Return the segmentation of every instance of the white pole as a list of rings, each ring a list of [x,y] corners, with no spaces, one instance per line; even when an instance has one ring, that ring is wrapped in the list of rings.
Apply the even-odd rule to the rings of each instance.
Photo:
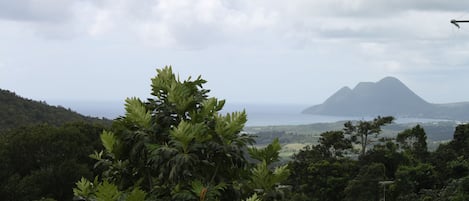
[[[385,201],[386,201],[386,185],[383,185],[384,191],[384,196],[383,194],[384,200]]]

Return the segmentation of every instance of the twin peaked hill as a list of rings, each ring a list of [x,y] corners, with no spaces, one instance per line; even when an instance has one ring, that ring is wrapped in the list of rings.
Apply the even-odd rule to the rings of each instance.
[[[407,117],[456,120],[469,120],[469,102],[445,104],[433,104],[426,101],[417,95],[399,80],[393,77],[387,77],[375,83],[369,82],[361,82],[353,89],[344,87],[331,96],[322,104],[316,105],[308,108],[303,111],[304,114],[331,115],[336,116],[373,116],[382,115],[380,116],[390,115],[398,117]]]

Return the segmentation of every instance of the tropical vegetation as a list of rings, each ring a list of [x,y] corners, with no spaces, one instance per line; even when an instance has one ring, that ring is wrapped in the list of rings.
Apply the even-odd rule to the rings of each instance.
[[[392,126],[394,118],[390,116],[378,117],[371,120],[341,122],[338,129],[326,129],[319,136],[316,142],[306,146],[290,157],[281,157],[282,141],[277,138],[290,134],[283,132],[274,132],[271,139],[259,138],[262,145],[256,144],[256,135],[244,131],[247,115],[245,111],[226,113],[221,112],[226,101],[209,96],[209,91],[202,86],[207,82],[200,77],[182,79],[173,72],[171,66],[157,70],[157,75],[151,79],[151,97],[145,100],[134,97],[125,100],[125,115],[114,120],[111,125],[79,120],[73,123],[47,121],[45,122],[18,124],[23,126],[4,129],[0,136],[0,197],[4,200],[74,200],[97,201],[196,200],[200,201],[217,200],[244,200],[248,201],[289,200],[293,201],[308,200],[351,200],[355,201],[382,200],[402,201],[411,200],[463,201],[469,199],[469,124],[460,124],[455,128],[453,139],[441,144],[433,151],[428,149],[428,139],[424,128],[418,125],[405,129],[394,135],[383,135],[383,127]],[[300,135],[288,139],[305,139]]]

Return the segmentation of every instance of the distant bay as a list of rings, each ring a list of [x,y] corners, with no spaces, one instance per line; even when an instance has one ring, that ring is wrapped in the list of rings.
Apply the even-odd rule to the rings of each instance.
[[[290,125],[301,125],[317,123],[326,123],[353,120],[370,120],[376,117],[368,116],[336,116],[320,115],[302,114],[301,112],[305,107],[305,105],[283,104],[233,104],[225,106],[225,110],[229,112],[234,111],[239,111],[245,108],[248,115],[248,121],[246,126],[267,126]],[[438,119],[414,118],[405,118],[401,117],[396,119],[395,123],[408,123],[415,122],[422,123],[431,122],[446,121],[448,120]]]
[[[345,120],[349,120],[350,117],[327,116],[319,115],[313,115],[301,114],[302,109],[304,109],[306,105],[282,104],[227,104],[224,111],[228,112],[246,110],[248,118],[247,126],[266,126],[289,125],[297,125],[317,123],[323,123],[340,121]]]
[[[299,125],[317,123],[324,123],[351,120],[368,120],[374,117],[333,116],[301,114],[301,112],[307,105],[283,104],[270,104],[248,103],[239,103],[231,104],[227,103],[224,108],[223,113],[246,110],[248,117],[248,121],[245,126],[267,126],[290,125]],[[114,119],[125,114],[124,102],[113,101],[50,101],[49,104],[61,106],[88,116],[99,117],[103,117],[109,119]],[[399,118],[395,121],[398,123],[423,122],[444,121],[446,120],[411,118]]]

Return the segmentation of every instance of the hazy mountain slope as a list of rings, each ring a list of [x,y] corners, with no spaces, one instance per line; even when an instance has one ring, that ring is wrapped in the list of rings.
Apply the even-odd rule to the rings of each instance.
[[[68,122],[80,121],[91,122],[97,122],[107,124],[111,121],[96,118],[86,117],[69,109],[64,109],[66,108],[47,105],[46,103],[23,98],[10,91],[0,89],[0,131],[2,131],[16,127],[41,123],[47,123],[53,125],[61,125]]]
[[[443,118],[448,119],[465,120],[469,120],[469,103],[445,104],[431,104],[424,100],[407,87],[407,86],[397,79],[392,77],[387,77],[375,83],[369,82],[362,82],[352,89],[345,87],[335,93],[322,104],[309,107],[302,112],[308,114],[332,115],[351,116],[364,116],[391,115],[399,117]]]

